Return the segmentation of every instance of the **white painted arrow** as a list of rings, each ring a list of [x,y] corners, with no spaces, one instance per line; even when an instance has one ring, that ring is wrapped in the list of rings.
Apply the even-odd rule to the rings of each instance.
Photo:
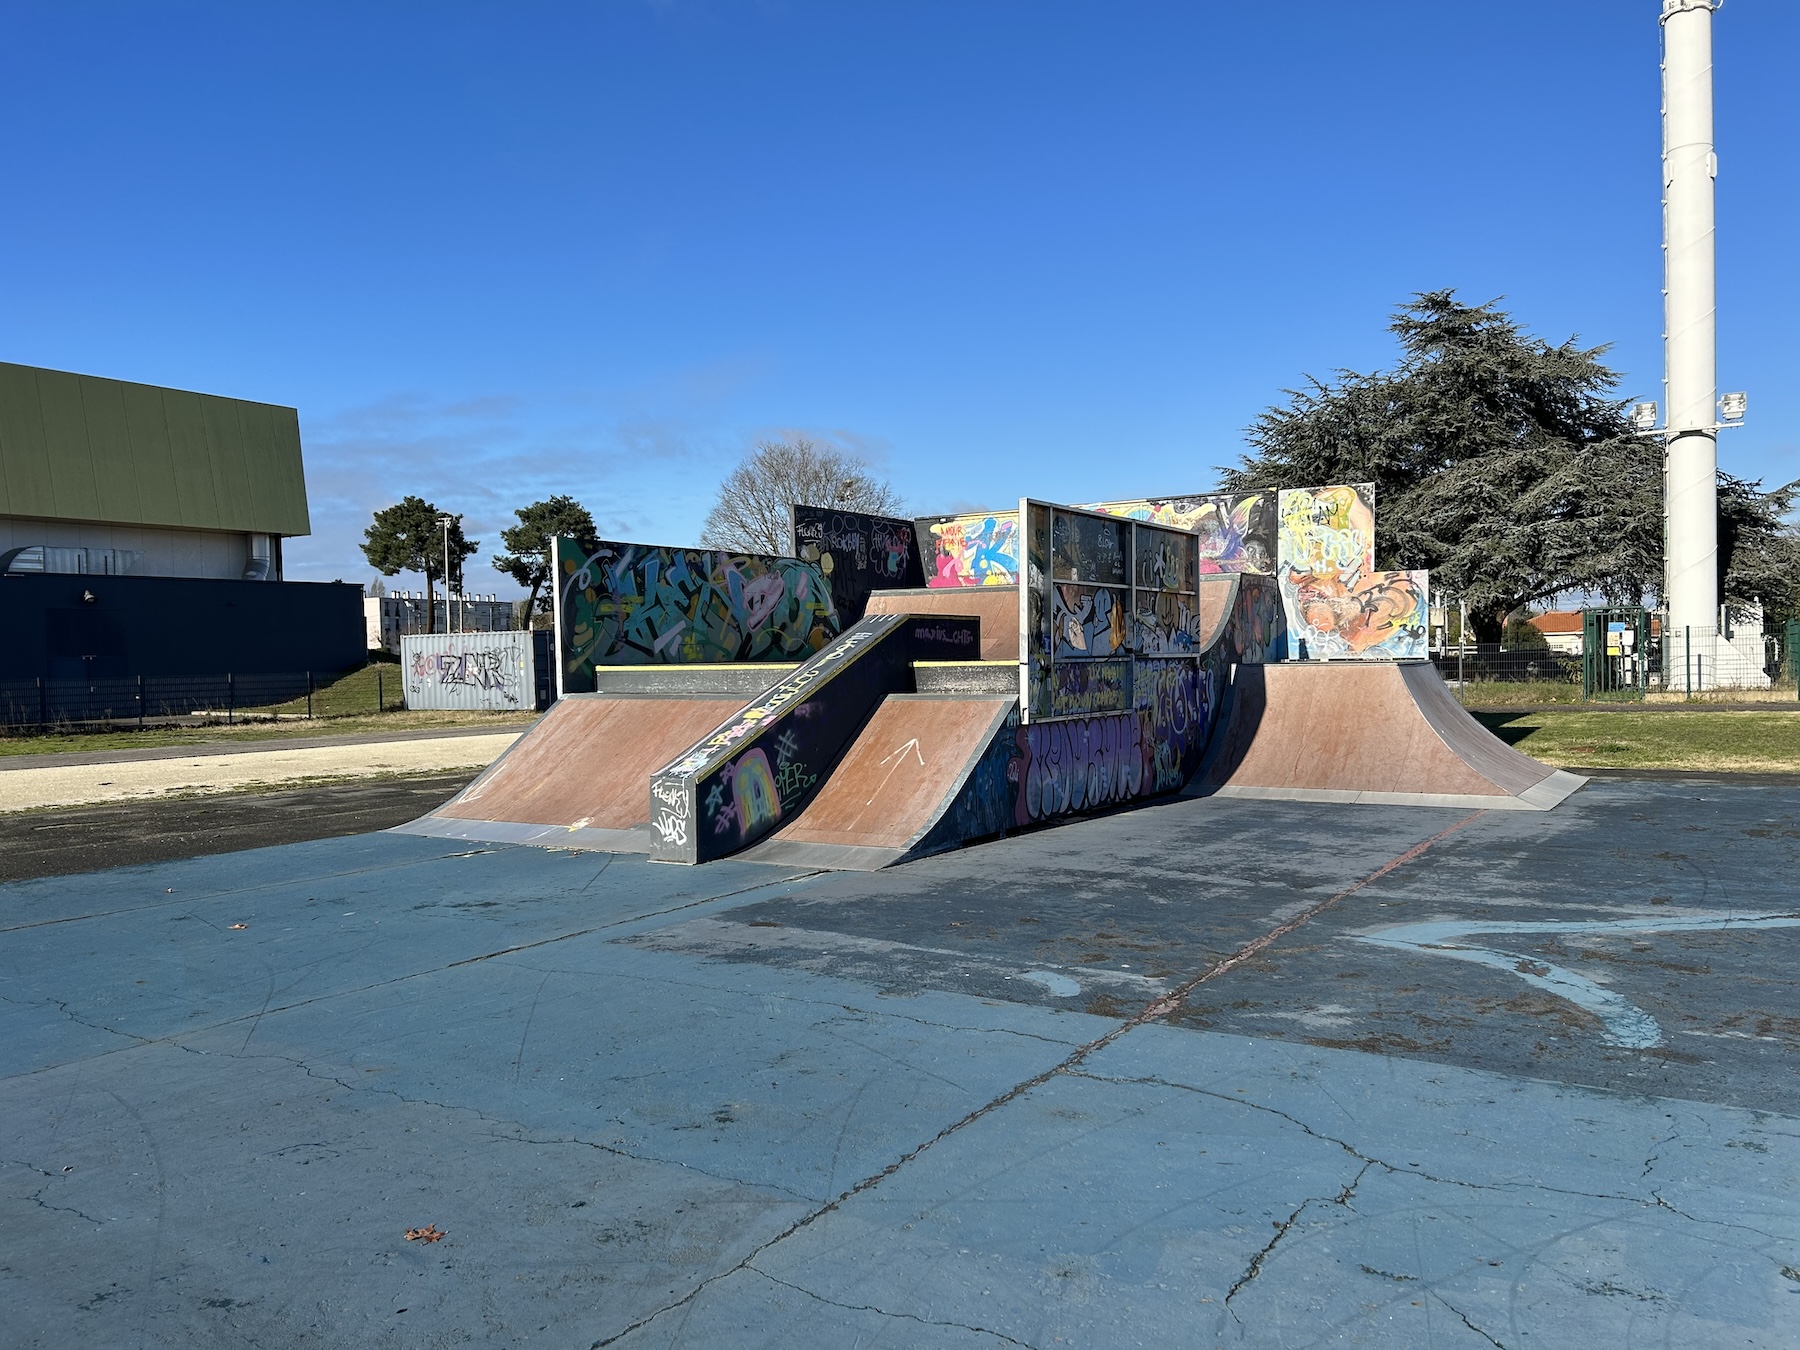
[[[887,765],[894,760],[893,766],[876,791],[864,805],[872,805],[874,800],[885,788],[895,772],[904,764],[905,754],[910,750],[915,756],[920,767],[924,767],[924,760],[920,751],[918,739],[914,736],[879,761],[879,765]]]

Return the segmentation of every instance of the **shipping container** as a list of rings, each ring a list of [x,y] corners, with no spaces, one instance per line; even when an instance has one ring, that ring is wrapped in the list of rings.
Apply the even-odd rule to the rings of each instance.
[[[443,634],[414,634],[401,636],[401,665],[407,709],[419,710],[473,710],[506,711],[538,707],[537,681],[534,676],[532,634],[520,631]]]

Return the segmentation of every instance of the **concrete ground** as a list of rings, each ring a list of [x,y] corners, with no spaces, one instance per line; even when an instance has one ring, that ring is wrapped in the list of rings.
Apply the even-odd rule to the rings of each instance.
[[[690,870],[618,856],[367,835],[0,886],[0,1343],[15,1346],[1682,1346],[1800,1346],[1800,1013],[1799,788],[1605,779],[1547,815],[1184,800],[1036,833],[873,875],[820,874],[731,862]]]

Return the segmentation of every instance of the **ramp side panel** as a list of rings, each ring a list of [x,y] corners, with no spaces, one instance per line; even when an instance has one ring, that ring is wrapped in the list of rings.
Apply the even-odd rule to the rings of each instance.
[[[1523,795],[1558,771],[1528,756],[1501,740],[1466,711],[1431,663],[1401,665],[1401,674],[1424,716],[1442,740],[1466,762],[1512,795]]]
[[[649,824],[647,785],[652,773],[746,706],[743,698],[674,698],[583,696],[559,700],[539,723],[479,780],[430,816],[458,820],[502,821],[536,825],[621,830]]]
[[[903,851],[926,834],[957,795],[974,764],[993,737],[995,724],[1015,705],[1011,697],[887,696],[804,811],[774,836],[774,841]]]
[[[1019,595],[1017,585],[878,591],[871,593],[866,613],[935,614],[978,617],[980,623],[980,658],[985,661],[1017,662],[1019,658]]]

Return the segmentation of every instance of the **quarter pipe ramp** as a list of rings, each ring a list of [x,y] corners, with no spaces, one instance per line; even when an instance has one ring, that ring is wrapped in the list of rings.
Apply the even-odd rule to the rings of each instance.
[[[1215,737],[1187,795],[1329,802],[1483,808],[1501,810],[1549,810],[1586,783],[1585,779],[1534,760],[1504,744],[1465,711],[1429,662],[1243,664],[1235,668]]]

